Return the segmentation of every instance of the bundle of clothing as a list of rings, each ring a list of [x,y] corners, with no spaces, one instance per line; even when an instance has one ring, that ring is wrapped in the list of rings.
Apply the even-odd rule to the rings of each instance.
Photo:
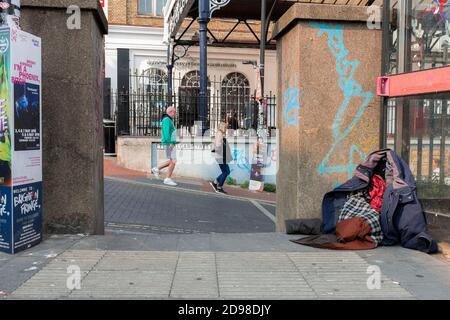
[[[438,252],[437,244],[427,232],[427,221],[417,197],[415,180],[408,166],[393,150],[385,149],[371,153],[366,161],[357,167],[353,177],[345,183],[324,196],[322,204],[322,219],[299,219],[286,221],[286,229],[288,234],[302,234],[310,236],[292,241],[301,244],[321,248],[351,250],[364,250],[376,248],[381,245],[390,246],[400,243],[404,247],[430,253]]]

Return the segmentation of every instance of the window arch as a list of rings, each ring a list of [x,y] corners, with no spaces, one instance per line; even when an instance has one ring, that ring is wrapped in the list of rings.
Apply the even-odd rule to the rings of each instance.
[[[166,72],[160,69],[156,68],[151,68],[149,69],[148,69],[143,72],[143,76],[145,80],[145,88],[147,92],[150,92],[154,94],[158,93],[163,94],[167,92],[168,78],[168,76]]]
[[[238,72],[234,72],[229,74],[222,80],[221,87],[221,113],[220,111],[221,121],[227,121],[228,119],[229,128],[234,130],[242,128],[248,128],[252,126],[253,113],[250,96],[250,82],[244,74]]]
[[[167,76],[166,72],[160,69],[156,68],[150,68],[144,71],[144,75],[147,75],[151,80],[152,81],[156,83],[167,82]]]
[[[195,122],[199,120],[199,107],[200,85],[200,71],[194,70],[185,74],[181,81],[180,86],[178,89],[178,103],[179,107],[178,118],[178,128],[186,128],[190,134],[194,133],[191,131],[194,126]],[[208,76],[208,85],[207,96],[210,97],[210,91],[211,83]],[[209,117],[209,110],[207,110],[207,117]]]
[[[224,78],[222,82],[222,86],[223,88],[227,88],[230,90],[235,90],[240,88],[244,88],[248,89],[248,93],[250,90],[250,84],[246,76],[241,73],[237,72],[234,72],[229,74]]]
[[[200,71],[196,70],[194,70],[185,74],[181,82],[181,87],[194,88],[199,88],[200,86]],[[208,78],[208,87],[212,86],[211,85],[211,83],[209,77]]]

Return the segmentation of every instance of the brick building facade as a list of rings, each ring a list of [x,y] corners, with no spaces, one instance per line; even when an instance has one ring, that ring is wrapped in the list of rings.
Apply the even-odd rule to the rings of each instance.
[[[166,0],[104,0],[111,30],[106,38],[106,76],[111,79],[112,90],[117,90],[117,55],[118,49],[129,49],[130,73],[141,73],[153,67],[167,73],[167,46],[163,43],[164,25],[163,13],[160,5]],[[211,67],[208,72],[211,79],[221,79],[232,73],[240,73],[247,78],[252,92],[256,86],[256,76],[252,66],[241,64],[246,60],[259,61],[259,50],[256,45],[255,35],[259,38],[260,23],[256,21],[248,21],[239,24],[227,39],[228,41],[243,43],[242,47],[228,48],[210,46],[208,56]],[[199,50],[195,46],[190,48],[186,56],[175,65],[174,78],[183,78],[185,74],[197,70]],[[209,28],[213,36],[217,39],[223,39],[235,25],[238,21],[213,19],[209,24]],[[276,50],[268,50],[266,60],[268,74],[276,74]],[[267,91],[275,92],[276,86],[276,78],[267,77],[266,82]],[[198,29],[197,23],[195,22],[186,34],[184,39],[190,39],[195,36]],[[183,24],[184,29],[188,26],[191,20],[187,19]],[[157,7],[160,12],[155,12]]]
[[[113,25],[121,25],[147,27],[162,28],[164,27],[164,22],[163,17],[158,14],[160,13],[150,12],[146,14],[139,12],[139,0],[109,0],[108,9],[108,13],[109,23]],[[224,38],[237,22],[236,21],[224,20],[218,20],[214,19],[209,23],[209,28],[214,35],[219,39]],[[231,41],[247,42],[251,43],[255,41],[253,34],[245,24],[240,24],[233,32],[229,39]],[[249,26],[258,37],[260,33],[260,25],[259,21],[248,21]],[[186,19],[182,27],[187,27],[191,21],[190,19]],[[152,0],[163,2],[166,0]],[[143,0],[146,1],[152,1],[150,0]]]

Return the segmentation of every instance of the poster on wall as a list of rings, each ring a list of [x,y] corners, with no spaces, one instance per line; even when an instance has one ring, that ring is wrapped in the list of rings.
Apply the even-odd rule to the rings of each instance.
[[[14,123],[15,151],[34,150],[40,150],[40,88],[38,85],[27,83],[19,83],[14,85]]]
[[[41,134],[42,130],[41,97],[41,39],[13,27],[2,27],[0,31],[0,250],[9,253],[16,253],[35,245],[41,241],[42,237],[42,147]]]
[[[9,122],[10,116],[9,114],[11,110],[10,105],[11,86],[9,64],[10,66],[10,35],[9,30],[0,29],[0,251],[8,252],[12,252],[12,236],[11,221],[12,217],[11,194],[11,183],[12,179],[11,168],[11,150],[10,127]]]
[[[25,185],[13,188],[13,201],[14,231],[14,251],[17,252],[32,246],[40,242],[41,238],[42,212],[42,206],[41,183],[37,183],[33,184]]]
[[[0,30],[0,186],[11,186],[11,157],[10,120],[10,114],[11,110],[10,103],[11,88],[9,67],[10,63],[10,43],[9,30]]]
[[[267,144],[260,143],[256,143],[255,148],[253,155],[253,159],[251,169],[250,182],[249,186],[249,190],[261,192],[264,191],[264,181],[263,170],[265,166],[266,161],[267,149],[268,148]]]
[[[0,251],[9,252],[12,250],[12,243],[11,238],[12,240],[11,219],[12,219],[11,204],[12,203],[11,198],[10,188],[8,187],[0,186]]]

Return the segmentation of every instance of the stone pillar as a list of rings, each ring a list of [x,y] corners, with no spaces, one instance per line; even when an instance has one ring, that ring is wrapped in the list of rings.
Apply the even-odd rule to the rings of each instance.
[[[104,68],[104,36],[107,32],[107,21],[100,4],[99,0],[22,0],[22,12],[21,25],[22,29],[42,38],[43,116],[43,182],[44,230],[48,233],[73,233],[104,234],[103,157],[103,90]],[[69,6],[78,6],[80,14],[80,28],[69,29],[67,22],[71,15],[76,23],[77,16],[72,16],[77,10],[67,13]]]
[[[376,80],[381,71],[381,50],[382,30],[369,29],[367,24],[368,16],[366,7],[344,6],[299,3],[293,6],[277,23],[274,29],[277,41],[278,70],[279,168],[277,179],[278,204],[277,202],[278,231],[285,231],[284,223],[286,219],[304,218],[321,218],[321,205],[324,194],[351,177],[355,168],[370,152],[379,148],[379,136],[380,104],[376,92]]]

